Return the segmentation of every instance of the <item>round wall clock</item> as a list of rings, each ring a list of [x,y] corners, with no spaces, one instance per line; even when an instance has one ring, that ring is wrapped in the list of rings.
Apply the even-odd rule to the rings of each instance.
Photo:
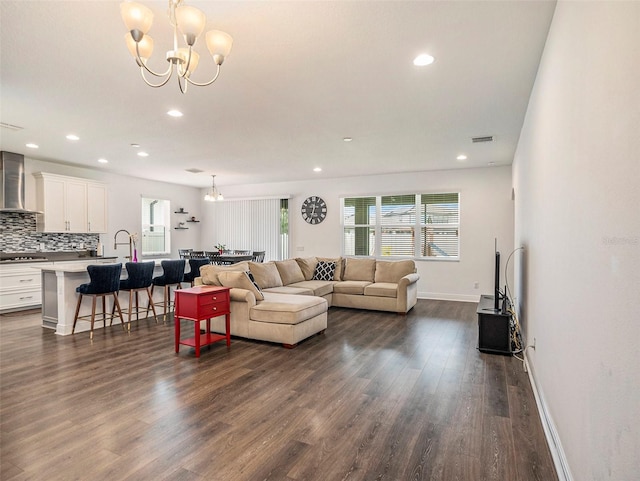
[[[327,206],[324,200],[317,196],[310,196],[302,202],[301,211],[301,215],[306,222],[310,224],[319,224],[326,218],[327,210]]]

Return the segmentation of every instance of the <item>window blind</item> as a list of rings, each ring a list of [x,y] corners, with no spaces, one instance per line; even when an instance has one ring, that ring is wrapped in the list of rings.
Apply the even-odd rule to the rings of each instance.
[[[265,261],[286,259],[289,255],[288,224],[288,199],[257,199],[255,200],[227,200],[213,204],[213,221],[215,237],[211,241],[211,251],[216,244],[224,244],[229,250],[265,251]]]

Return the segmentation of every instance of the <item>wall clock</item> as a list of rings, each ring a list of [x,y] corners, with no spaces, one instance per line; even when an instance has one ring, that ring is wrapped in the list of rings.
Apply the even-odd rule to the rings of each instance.
[[[324,200],[317,196],[310,196],[302,202],[301,211],[301,215],[306,222],[310,224],[319,224],[326,218],[327,210],[327,206]]]

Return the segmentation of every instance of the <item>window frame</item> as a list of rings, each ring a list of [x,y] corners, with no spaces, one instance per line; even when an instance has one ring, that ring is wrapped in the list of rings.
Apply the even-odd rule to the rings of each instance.
[[[343,256],[389,259],[408,259],[432,261],[460,261],[461,235],[460,223],[461,203],[461,191],[447,191],[445,192],[431,192],[345,196],[340,197],[342,242],[341,251]],[[430,226],[445,233],[451,230],[455,231],[454,243],[448,244],[446,248],[455,248],[455,255],[423,255],[422,251],[426,249],[423,238],[424,230]],[[443,213],[449,215],[448,222],[436,223],[422,222],[422,214],[426,212],[428,208],[423,209],[422,199],[429,196],[440,197],[455,196],[456,202],[451,202],[455,207],[452,211]],[[415,206],[403,215],[410,215],[410,222],[402,222],[401,217],[395,222],[385,222],[384,217],[393,212],[383,212],[393,205],[393,197],[400,197],[398,205],[411,205],[401,203],[413,197]],[[354,204],[352,208],[357,209],[357,199],[375,199],[375,212],[368,216],[369,224],[355,224],[356,212],[347,212],[348,203]],[[400,254],[392,254],[394,248],[403,249],[403,242],[390,246],[385,244],[383,238],[392,234],[393,230],[408,232],[411,237],[410,244],[412,253],[404,252]],[[347,230],[369,228],[368,254],[358,254],[358,249],[355,242],[347,242]],[[346,218],[351,214],[354,218],[354,223],[347,223]],[[369,209],[374,205],[370,202],[363,202]],[[458,222],[451,222],[451,217]],[[437,248],[444,253],[445,249]]]
[[[155,196],[151,196],[141,195],[141,228],[140,247],[139,247],[141,255],[150,256],[154,256],[167,255],[171,254],[171,201],[167,199],[162,199]],[[146,243],[145,239],[150,232],[152,227],[164,227],[164,250],[145,250],[144,248]],[[163,223],[146,223],[145,221],[151,217],[150,212],[147,217],[143,211],[145,208],[145,201],[150,202],[156,201],[159,202],[163,202]]]

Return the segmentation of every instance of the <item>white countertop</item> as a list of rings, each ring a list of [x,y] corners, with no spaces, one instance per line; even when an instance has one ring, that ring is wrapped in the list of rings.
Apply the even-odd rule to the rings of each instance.
[[[113,260],[102,260],[93,259],[95,260],[78,261],[63,263],[56,263],[52,265],[44,265],[30,264],[28,267],[44,271],[57,272],[78,273],[87,271],[87,266],[93,264],[114,264]],[[166,259],[155,259],[154,262],[156,267],[160,266],[162,260],[168,260]],[[126,270],[124,264],[123,265],[123,270]]]

